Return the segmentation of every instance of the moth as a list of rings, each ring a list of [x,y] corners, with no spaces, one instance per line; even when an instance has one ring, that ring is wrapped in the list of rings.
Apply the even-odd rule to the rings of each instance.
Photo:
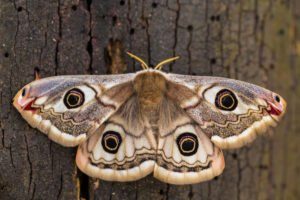
[[[209,180],[221,174],[225,166],[222,149],[239,148],[251,142],[259,135],[266,132],[267,128],[277,124],[286,111],[286,102],[282,97],[275,93],[261,87],[241,81],[218,77],[194,76],[165,73],[161,71],[163,65],[178,58],[176,57],[165,60],[152,69],[141,58],[129,53],[136,60],[140,62],[143,70],[134,73],[115,75],[93,75],[57,76],[35,80],[24,87],[14,96],[13,104],[23,117],[33,128],[37,128],[52,140],[64,146],[73,147],[79,145],[76,157],[76,162],[79,169],[89,176],[110,181],[134,181],[153,173],[154,177],[164,182],[172,184],[191,184]]]

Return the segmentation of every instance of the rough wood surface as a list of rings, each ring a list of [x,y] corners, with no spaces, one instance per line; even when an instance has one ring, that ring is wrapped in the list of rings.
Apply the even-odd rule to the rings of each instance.
[[[117,0],[104,1],[88,0],[84,1],[74,0],[41,1],[35,0],[0,0],[0,131],[0,199],[111,199],[221,199],[225,200],[244,199],[286,199],[291,200],[300,198],[300,163],[299,140],[300,124],[300,87],[299,83],[300,71],[300,5],[298,0],[161,0],[154,1],[146,0]],[[109,72],[119,73],[124,70],[131,72],[141,68],[123,53],[128,50],[138,55],[153,65],[166,58],[179,54],[182,58],[164,70],[184,74],[210,75],[236,78],[264,86],[277,92],[287,99],[288,105],[287,115],[278,128],[270,131],[275,137],[261,137],[248,147],[232,151],[225,151],[226,159],[226,167],[224,173],[214,180],[201,184],[182,186],[174,186],[159,182],[150,176],[139,181],[128,183],[120,183],[100,181],[98,189],[94,189],[94,181],[77,171],[74,160],[76,149],[62,147],[52,142],[42,134],[28,125],[11,105],[11,99],[20,88],[33,79],[34,68],[38,67],[43,77],[56,75],[75,74],[103,74]]]

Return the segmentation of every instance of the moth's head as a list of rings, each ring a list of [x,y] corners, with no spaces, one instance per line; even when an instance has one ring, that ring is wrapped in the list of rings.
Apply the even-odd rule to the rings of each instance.
[[[22,88],[16,95],[13,100],[13,104],[23,117],[32,127],[37,128],[46,134],[52,139],[57,142],[67,146],[74,146],[84,139],[86,134],[91,125],[86,118],[85,113],[91,113],[92,111],[87,109],[88,105],[92,106],[95,101],[97,91],[92,84],[85,84],[84,78],[58,77],[47,78],[33,81]]]

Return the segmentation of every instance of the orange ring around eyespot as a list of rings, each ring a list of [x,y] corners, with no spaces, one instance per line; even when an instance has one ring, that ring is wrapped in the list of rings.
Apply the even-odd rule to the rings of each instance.
[[[180,147],[182,151],[186,153],[190,153],[194,151],[196,147],[195,142],[192,138],[187,136],[187,137],[182,138],[180,141]],[[187,151],[184,150],[182,146],[185,141],[189,141],[188,140],[193,142],[193,148],[191,150]]]
[[[177,146],[180,153],[184,156],[191,156],[195,154],[198,150],[199,145],[197,135],[196,135],[193,133],[187,132],[183,132],[185,133],[180,134],[176,139]],[[190,150],[185,150],[183,145],[187,143],[185,142],[191,142],[191,141],[193,142],[192,147]],[[190,148],[189,146],[188,148]]]
[[[108,135],[104,138],[105,142],[106,143],[104,143],[106,148],[112,151],[114,151],[118,148],[119,144],[119,140],[118,140],[117,136],[113,135]],[[109,147],[107,144],[107,139],[113,139],[114,140],[116,144],[114,148]]]
[[[215,106],[220,109],[223,110],[227,111],[231,111],[235,109],[237,107],[238,103],[238,101],[234,93],[227,89],[223,89],[221,90],[216,94],[215,101]],[[222,103],[225,97],[226,98],[229,97],[230,97],[232,101],[232,104],[229,106],[228,107],[226,106]]]
[[[221,106],[227,109],[230,109],[234,107],[235,100],[231,95],[231,94],[226,92],[226,93],[221,96],[219,102]],[[227,96],[228,96],[232,99],[233,104],[232,102],[232,105],[229,107],[227,107],[222,104],[222,99]]]
[[[73,93],[68,94],[67,99],[67,103],[68,101],[69,105],[74,106],[76,106],[80,104],[80,102],[81,98],[82,98],[80,94],[76,94],[75,92]],[[69,98],[71,95],[76,96],[78,97],[79,101],[75,104],[70,104],[69,99]]]
[[[122,138],[120,134],[120,133],[117,132],[112,130],[107,130],[109,131],[104,132],[101,140],[101,144],[104,151],[108,153],[115,154],[117,153],[120,146],[122,142]],[[109,140],[112,139],[114,143],[114,146],[112,147],[108,145],[108,140]]]
[[[76,108],[80,106],[84,103],[84,95],[82,91],[77,88],[72,88],[74,89],[69,90],[66,94],[63,100],[65,105],[68,109]],[[77,97],[78,98],[78,102],[77,100],[76,104],[71,104],[69,100],[69,99],[72,95]]]

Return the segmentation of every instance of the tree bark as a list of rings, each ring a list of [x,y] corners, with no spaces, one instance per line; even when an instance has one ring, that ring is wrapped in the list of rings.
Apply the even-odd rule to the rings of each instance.
[[[0,199],[140,199],[231,199],[299,199],[300,171],[299,133],[300,129],[300,86],[298,81],[300,74],[299,66],[300,52],[300,6],[298,0],[238,0],[234,1],[224,0],[187,0],[139,1],[135,0],[105,1],[88,0],[84,1],[74,0],[41,1],[35,0],[0,0],[0,101],[1,105],[0,118]],[[145,59],[151,66],[164,59],[178,55],[182,58],[166,67],[163,71],[183,74],[206,75],[229,77],[246,81],[266,87],[277,92],[287,99],[288,105],[287,115],[277,128],[270,131],[275,136],[258,138],[253,144],[238,150],[225,151],[226,167],[223,174],[213,180],[200,184],[181,186],[169,185],[155,180],[151,175],[139,181],[126,183],[100,181],[98,189],[95,189],[95,182],[77,170],[75,163],[76,148],[65,148],[52,142],[44,135],[27,124],[12,106],[11,101],[17,91],[33,79],[34,68],[38,67],[43,77],[72,74],[99,74],[139,71],[140,65],[124,55],[124,51],[130,51]]]

